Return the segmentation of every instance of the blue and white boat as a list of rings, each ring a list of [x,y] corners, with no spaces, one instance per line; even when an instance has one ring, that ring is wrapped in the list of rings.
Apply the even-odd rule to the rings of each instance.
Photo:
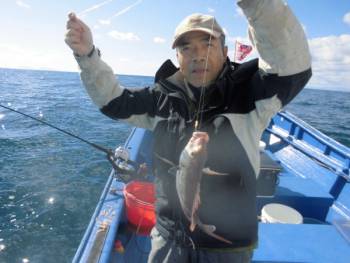
[[[254,251],[253,262],[301,262],[350,263],[350,149],[323,134],[290,113],[282,111],[275,116],[261,138],[261,171],[258,179],[259,197],[258,195],[259,235],[258,248]],[[151,248],[149,236],[129,229],[127,221],[123,191],[125,185],[121,180],[121,172],[112,171],[92,218],[74,258],[72,262],[119,262],[136,263],[147,262],[148,254]],[[143,129],[136,128],[131,133],[125,144],[125,148],[129,151],[129,159],[138,164],[145,163],[151,168],[152,133]],[[151,173],[145,177],[152,178]]]

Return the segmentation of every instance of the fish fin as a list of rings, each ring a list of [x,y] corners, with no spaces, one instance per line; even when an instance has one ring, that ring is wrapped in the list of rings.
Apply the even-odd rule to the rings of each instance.
[[[178,166],[171,161],[165,158],[160,156],[160,155],[155,152],[154,155],[159,159],[169,165],[172,166],[169,170],[168,168],[168,173],[173,174],[171,175],[176,175],[176,174],[178,170]]]
[[[228,240],[229,239],[226,239],[223,237],[214,233],[208,233],[208,235],[212,236],[212,237],[217,239],[223,242],[230,244],[232,244],[232,241]]]
[[[168,173],[175,176],[177,174],[178,168],[177,166],[175,166],[171,167],[169,170],[168,168]]]
[[[201,203],[200,193],[199,189],[198,192],[196,196],[196,208],[195,206],[196,210],[198,210]]]
[[[191,233],[192,232],[195,230],[196,224],[193,220],[191,220],[190,229]]]
[[[205,168],[203,168],[202,172],[207,175],[212,176],[221,176],[230,175],[227,173],[223,173],[214,171],[207,167]]]
[[[204,224],[202,224],[201,227],[203,228],[204,232],[208,233],[212,233],[215,232],[216,228],[214,225]]]
[[[202,224],[198,224],[201,229],[207,234],[212,237],[226,243],[231,244],[232,244],[232,242],[219,235],[218,235],[213,232],[217,229],[216,228],[214,225]]]
[[[198,217],[197,212],[199,208],[200,202],[200,198],[199,187],[196,191],[196,195],[195,195],[193,204],[191,214],[191,222],[190,229],[192,232],[194,231],[198,221]]]
[[[199,220],[198,219],[197,210],[198,210],[198,206],[197,204],[197,208],[196,210],[195,206],[192,211],[191,218],[190,230],[192,233],[195,229],[197,225]]]
[[[170,165],[176,167],[174,166],[178,166],[175,164],[171,161],[165,158],[160,156],[160,155],[155,152],[154,153],[154,154],[157,158],[166,163]]]

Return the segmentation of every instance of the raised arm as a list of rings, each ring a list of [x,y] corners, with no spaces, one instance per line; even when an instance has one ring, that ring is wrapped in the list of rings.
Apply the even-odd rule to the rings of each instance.
[[[118,96],[122,93],[122,89],[115,77],[111,68],[101,60],[98,53],[93,44],[93,39],[91,31],[88,26],[73,13],[70,13],[68,16],[66,37],[65,41],[72,50],[81,70],[81,79],[89,95],[95,104],[100,108],[106,105],[109,101]]]
[[[283,107],[293,99],[305,86],[312,74],[311,69],[311,57],[309,52],[308,43],[303,28],[286,3],[282,0],[238,0],[238,4],[242,9],[249,23],[249,36],[253,45],[259,53],[259,58],[258,63],[259,69],[251,80],[250,86],[256,107],[258,113],[263,120],[267,121]]]
[[[286,76],[296,74],[311,68],[311,59],[307,41],[301,25],[288,6],[283,0],[239,0],[238,4],[242,9],[247,18],[249,25],[249,36],[252,42],[259,54],[259,68],[269,74],[278,74],[278,76]]]
[[[81,70],[81,79],[89,95],[93,101],[99,108],[102,112],[112,118],[124,120],[133,125],[140,127],[151,129],[153,128],[154,103],[153,102],[154,97],[150,89],[144,89],[135,91],[122,88],[112,70],[110,66],[105,63],[100,57],[99,51],[95,48],[91,31],[88,26],[73,13],[70,13],[68,17],[66,37],[65,35],[65,41],[72,50]]]

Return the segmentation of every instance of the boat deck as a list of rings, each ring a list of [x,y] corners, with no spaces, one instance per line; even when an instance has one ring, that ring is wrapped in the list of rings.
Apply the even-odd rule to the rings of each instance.
[[[280,165],[282,169],[278,176],[278,182],[273,196],[257,196],[258,215],[263,206],[270,203],[278,203],[287,205],[297,210],[303,217],[303,224],[279,224],[259,223],[259,243],[253,257],[253,262],[286,262],[350,263],[350,257],[350,150],[334,141],[286,113],[282,113],[276,116],[262,138],[266,145],[265,153]],[[92,249],[98,238],[103,239],[103,246],[96,262],[147,262],[148,253],[150,249],[150,237],[138,233],[128,225],[124,211],[123,183],[116,180],[112,174],[88,229],[83,239],[73,262],[85,262],[91,255]],[[131,155],[131,159],[139,163],[146,163],[151,168],[151,154],[152,134],[142,129],[135,129],[126,143]],[[102,237],[96,234],[101,230],[101,222],[107,222],[108,228],[104,230]],[[117,240],[122,246],[115,246]]]
[[[278,262],[282,263],[293,262],[350,262],[349,248],[349,244],[344,239],[333,225],[307,224],[300,225],[286,224],[281,225],[260,223],[259,228],[259,245],[254,254],[252,262],[258,263],[269,262]],[[117,237],[123,244],[125,251],[124,253],[113,251],[112,262],[118,262],[122,263],[133,262],[147,262],[148,254],[151,247],[150,240],[147,236],[137,235],[133,232],[128,231],[126,225],[121,225],[121,233]],[[330,249],[320,253],[320,246],[325,247],[329,247],[330,241],[336,249]]]

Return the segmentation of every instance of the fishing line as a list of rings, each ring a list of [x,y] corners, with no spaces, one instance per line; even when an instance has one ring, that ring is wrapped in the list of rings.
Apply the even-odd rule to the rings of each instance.
[[[4,108],[11,111],[19,114],[34,120],[43,124],[59,131],[65,134],[75,138],[91,146],[96,149],[105,153],[108,155],[114,155],[113,151],[109,149],[103,147],[99,145],[88,141],[70,132],[64,130],[53,125],[49,123],[32,116],[29,115],[4,105],[0,104],[0,107]]]
[[[209,38],[207,54],[206,55],[205,69],[203,78],[202,85],[200,88],[201,89],[200,93],[200,97],[199,101],[198,108],[196,116],[195,125],[195,131],[197,131],[199,129],[200,125],[202,122],[204,105],[205,103],[204,99],[205,91],[205,84],[207,73],[207,69],[209,56],[211,45],[212,39],[212,35],[210,34]],[[213,19],[211,27],[211,32],[213,32],[214,23],[214,19]]]

